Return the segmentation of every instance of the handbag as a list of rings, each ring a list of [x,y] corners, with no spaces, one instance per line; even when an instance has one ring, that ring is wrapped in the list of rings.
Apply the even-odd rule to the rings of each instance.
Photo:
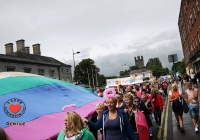
[[[189,108],[184,98],[183,101],[183,112],[187,114],[189,112]]]

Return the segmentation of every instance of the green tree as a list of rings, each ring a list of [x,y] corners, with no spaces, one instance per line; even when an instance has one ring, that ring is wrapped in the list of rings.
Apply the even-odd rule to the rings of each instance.
[[[106,84],[106,77],[103,75],[98,75],[98,85],[101,86],[105,86]]]
[[[169,70],[166,66],[166,68],[163,68],[161,61],[160,62],[159,58],[153,58],[149,59],[146,65],[147,69],[153,70],[152,71],[154,76],[159,77],[162,75],[166,75],[169,74]]]
[[[154,65],[161,67],[162,67],[162,64],[159,58],[150,58],[147,63],[146,66],[147,67]]]
[[[92,80],[93,81],[92,75],[94,76],[94,80],[96,79],[95,77],[96,75],[95,70],[99,69],[95,64],[94,60],[93,60],[89,58],[88,59],[84,59],[75,67],[75,71],[74,80],[77,81],[77,84],[87,84],[87,85],[89,84],[88,75],[89,75],[90,82],[91,86],[93,84]],[[98,72],[97,75],[98,76],[99,76]],[[95,83],[96,85],[96,80]]]
[[[120,77],[121,78],[125,77],[129,77],[130,75],[130,70],[123,70],[125,71],[120,71],[119,75],[120,74],[119,78]]]
[[[183,58],[182,61],[179,61],[175,63],[176,72],[179,72],[183,75],[186,73],[185,62]],[[174,73],[174,67],[172,64],[172,69],[171,69]]]
[[[130,65],[129,70],[135,70],[139,69],[138,66],[131,66]]]

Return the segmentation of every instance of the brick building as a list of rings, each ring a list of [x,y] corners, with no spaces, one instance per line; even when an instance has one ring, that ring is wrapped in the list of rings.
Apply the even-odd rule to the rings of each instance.
[[[192,71],[198,72],[196,71],[199,70],[200,70],[200,0],[182,0],[181,3],[179,16],[178,23],[179,29],[182,45],[183,52],[186,66],[186,70],[189,75]]]
[[[9,43],[5,45],[6,54],[0,54],[0,72],[8,72],[10,71],[23,72],[35,74],[65,81],[70,82],[72,82],[72,79],[71,66],[63,63],[51,57],[43,56],[41,56],[40,45],[41,44],[36,44],[32,45],[33,47],[33,54],[30,54],[30,50],[28,49],[31,47],[25,47],[25,40],[20,40],[16,41],[17,50],[14,53],[13,44],[14,43]]]

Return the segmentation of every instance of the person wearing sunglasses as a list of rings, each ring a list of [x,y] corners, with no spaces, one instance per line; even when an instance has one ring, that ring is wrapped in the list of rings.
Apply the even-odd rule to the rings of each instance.
[[[144,115],[146,119],[146,121],[148,125],[149,129],[150,128],[153,126],[152,123],[151,119],[149,117],[149,112],[147,108],[144,103],[145,102],[141,103],[140,99],[141,100],[139,97],[135,97],[134,100],[135,107],[141,111]]]

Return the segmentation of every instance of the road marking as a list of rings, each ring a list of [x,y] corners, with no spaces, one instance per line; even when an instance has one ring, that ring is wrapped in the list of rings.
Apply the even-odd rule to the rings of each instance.
[[[165,127],[164,131],[163,140],[166,140],[167,138],[167,134],[168,120],[168,113],[169,101],[167,104],[166,114],[165,123]],[[167,101],[168,101],[168,100],[167,99]]]
[[[163,121],[164,123],[163,119],[164,121],[164,117],[166,113],[166,109],[165,110],[162,114],[161,123],[161,127],[163,126]],[[158,137],[159,140],[161,137],[162,128],[161,128],[159,128],[157,137]],[[165,108],[166,108],[166,104],[168,104],[168,97],[165,98],[167,98],[165,102]]]

